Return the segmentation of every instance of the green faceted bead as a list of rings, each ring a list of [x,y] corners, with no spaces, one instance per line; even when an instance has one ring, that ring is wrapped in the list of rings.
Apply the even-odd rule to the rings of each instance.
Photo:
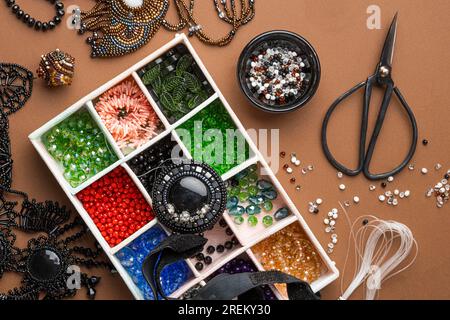
[[[265,199],[263,196],[250,196],[249,199],[250,203],[254,204],[255,205],[260,205],[264,203]]]
[[[239,186],[242,188],[246,189],[249,185],[249,181],[245,178],[241,179],[239,182]]]
[[[239,187],[232,187],[229,192],[229,195],[232,196],[238,196],[240,194],[241,190]]]
[[[252,215],[248,217],[248,223],[251,227],[255,227],[258,223],[258,218],[254,215]]]
[[[249,186],[247,189],[248,192],[250,196],[255,196],[257,195],[259,191],[257,187],[255,186]]]
[[[268,227],[272,226],[273,224],[273,220],[272,216],[268,215],[266,216],[264,216],[262,221],[264,226],[267,228]]]
[[[238,225],[242,225],[244,222],[244,218],[241,216],[236,216],[234,219],[234,223]]]
[[[246,202],[249,198],[249,193],[245,191],[243,191],[239,193],[239,197],[238,195],[240,201],[242,202]]]
[[[272,211],[273,207],[273,203],[269,200],[268,200],[264,202],[263,207],[264,211],[268,212]]]

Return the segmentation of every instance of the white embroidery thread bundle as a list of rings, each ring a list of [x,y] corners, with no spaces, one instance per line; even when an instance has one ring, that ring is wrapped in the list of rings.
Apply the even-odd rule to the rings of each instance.
[[[352,282],[338,300],[347,300],[359,286],[365,283],[365,300],[375,300],[383,282],[409,268],[414,262],[417,256],[418,250],[418,246],[410,229],[405,225],[395,221],[387,221],[381,220],[373,216],[360,217],[351,225],[348,215],[344,207],[341,206],[351,226],[351,230],[349,238],[349,245],[341,279],[341,292],[343,292],[343,280],[351,246],[352,238],[355,246],[355,273]],[[395,271],[400,264],[407,259],[414,248],[415,254],[411,261],[404,267]],[[361,226],[361,222],[367,218],[368,223],[354,232],[355,225]]]

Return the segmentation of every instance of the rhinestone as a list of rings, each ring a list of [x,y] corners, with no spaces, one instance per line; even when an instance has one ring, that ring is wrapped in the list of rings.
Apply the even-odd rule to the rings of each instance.
[[[351,203],[350,205],[350,201],[345,201],[344,204],[345,207],[350,207]]]
[[[292,174],[293,173],[293,169],[289,167],[286,169],[286,171],[288,174]]]
[[[435,165],[435,170],[440,170],[442,167],[442,165],[438,163],[438,164]]]
[[[406,190],[404,193],[405,197],[409,197],[411,193],[409,190]]]
[[[328,248],[327,253],[331,254],[332,252],[333,254],[333,249]]]
[[[325,230],[326,233],[330,233],[332,229],[331,227],[326,227]]]
[[[320,198],[318,198],[317,200],[316,198],[316,203],[317,205],[321,205],[323,202],[324,201]]]
[[[343,191],[347,188],[346,187],[344,184],[340,184],[339,187],[340,190]]]
[[[399,195],[400,193],[401,192],[397,189],[394,190],[394,195]]]
[[[402,200],[405,196],[405,193],[404,192],[400,192],[399,196]]]
[[[294,166],[298,166],[297,167],[301,165],[301,161],[300,160],[296,160],[294,164],[296,165]]]
[[[385,195],[379,195],[378,199],[379,197],[379,201],[384,202],[386,199]]]
[[[307,174],[307,169],[303,168],[301,171],[302,174],[305,175]]]
[[[338,219],[338,214],[336,213],[334,214],[333,215],[333,219]],[[335,224],[331,224],[331,222],[335,222],[333,221],[332,221],[329,223],[333,226]]]
[[[330,211],[334,214],[337,213],[338,213],[338,209],[334,208]]]
[[[338,241],[337,238],[333,238],[332,241],[333,244],[337,244]]]
[[[389,176],[391,177],[388,177],[387,181],[389,182],[393,182],[394,181],[394,177],[393,176]]]
[[[391,191],[386,191],[385,194],[386,197],[391,197],[393,195]]]
[[[343,173],[341,172],[337,172],[337,176],[339,179],[343,178]]]
[[[408,169],[411,171],[413,171],[415,168],[414,164],[409,164]]]
[[[329,243],[328,246],[329,249],[333,249],[334,248],[334,244],[333,243]]]
[[[327,225],[329,225],[330,224],[330,220],[326,218],[324,220],[324,224]]]
[[[332,234],[331,237],[333,239],[337,238],[338,237],[337,234]]]
[[[291,158],[291,163],[294,164],[297,162],[297,159],[295,155],[292,155]]]
[[[422,168],[421,171],[422,174],[427,174],[428,173],[428,169],[426,168]]]
[[[369,188],[370,191],[374,191],[376,188],[376,186],[374,185],[370,185]]]
[[[393,205],[396,206],[398,205],[398,200],[397,199],[393,199],[392,202]]]
[[[297,191],[300,191],[301,190],[301,186],[299,185],[297,185],[296,188]]]
[[[314,170],[314,166],[313,165],[309,165],[307,168],[308,171],[313,171]]]
[[[353,199],[354,203],[358,204],[360,202],[360,198],[358,196],[354,196]]]

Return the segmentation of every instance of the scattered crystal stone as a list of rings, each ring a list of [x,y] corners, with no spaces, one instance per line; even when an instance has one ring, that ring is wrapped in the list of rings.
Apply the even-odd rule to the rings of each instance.
[[[294,166],[298,166],[297,167],[301,165],[301,161],[300,160],[296,160],[294,164],[296,165]]]
[[[358,196],[354,196],[353,199],[354,203],[358,204],[360,202],[360,198]]]
[[[349,202],[348,200],[344,202],[344,206],[346,207],[350,207],[351,203],[350,205],[350,200]]]
[[[337,172],[337,176],[339,179],[343,178],[343,173],[341,172]]]
[[[343,191],[347,188],[346,187],[345,184],[340,184],[339,187],[340,190]]]
[[[374,185],[370,185],[369,188],[370,191],[372,191],[376,190],[376,186]]]
[[[428,173],[428,169],[426,168],[422,168],[421,171],[421,173],[425,175],[426,174]]]
[[[317,198],[319,199],[316,199],[315,203],[316,201],[316,204],[320,205],[324,202],[323,201],[321,198]]]
[[[297,185],[296,188],[297,191],[300,191],[301,190],[301,186],[299,185]]]
[[[438,163],[438,164],[435,165],[435,170],[440,170],[442,167],[442,165]]]
[[[252,215],[248,217],[248,223],[251,227],[255,227],[256,226],[258,222],[258,218],[254,215]]]
[[[394,181],[394,177],[393,176],[389,176],[387,180],[389,182],[393,182]]]
[[[408,168],[411,172],[412,171],[415,169],[415,165],[413,164],[409,164]]]
[[[286,169],[286,171],[288,174],[292,174],[293,173],[293,169],[289,167]]]
[[[409,190],[406,190],[404,193],[405,197],[409,197],[411,193]]]
[[[386,199],[385,195],[379,195],[378,199],[379,197],[379,201],[384,202]]]

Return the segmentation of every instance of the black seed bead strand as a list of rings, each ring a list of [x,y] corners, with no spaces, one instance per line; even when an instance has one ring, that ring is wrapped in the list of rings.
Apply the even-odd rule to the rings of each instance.
[[[41,31],[45,32],[49,30],[52,30],[58,25],[62,22],[62,18],[65,14],[64,8],[64,4],[60,1],[54,0],[44,0],[55,6],[55,15],[52,19],[47,22],[42,22],[34,18],[29,14],[24,12],[18,4],[16,4],[16,0],[5,0],[6,5],[11,8],[12,13],[21,21],[27,25],[31,28],[33,28],[37,31]]]

